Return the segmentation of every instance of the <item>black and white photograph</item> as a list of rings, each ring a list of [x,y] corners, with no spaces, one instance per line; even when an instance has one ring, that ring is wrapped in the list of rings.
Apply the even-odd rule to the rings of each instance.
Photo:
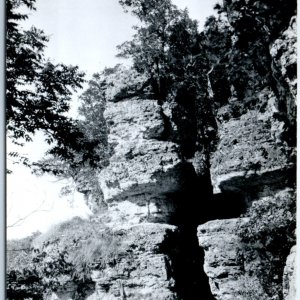
[[[298,265],[296,237],[297,171],[297,0],[5,0],[5,65],[5,227],[5,300],[300,300]]]

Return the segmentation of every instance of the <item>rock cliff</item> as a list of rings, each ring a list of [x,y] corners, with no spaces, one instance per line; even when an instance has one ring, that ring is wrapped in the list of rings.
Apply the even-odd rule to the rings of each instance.
[[[120,211],[126,223],[138,223],[142,220],[148,220],[170,223],[175,216],[177,203],[176,194],[184,191],[190,180],[195,175],[192,166],[182,159],[179,144],[163,139],[166,128],[162,107],[155,100],[134,98],[115,103],[108,101],[105,114],[109,129],[108,139],[113,151],[109,161],[109,166],[99,173],[99,183],[104,195],[104,200],[107,204],[109,210]]]
[[[163,103],[147,95],[127,94],[123,91],[122,98],[108,97],[104,114],[107,123],[110,152],[107,166],[95,175],[101,191],[101,214],[97,217],[111,230],[113,235],[122,240],[122,250],[104,266],[92,268],[91,277],[96,289],[87,299],[91,300],[142,299],[148,300],[189,299],[245,300],[254,299],[266,300],[295,299],[295,272],[294,268],[295,246],[295,195],[294,191],[295,175],[295,151],[293,142],[287,137],[294,123],[295,109],[296,81],[289,69],[295,68],[295,27],[293,18],[288,29],[272,43],[270,53],[274,70],[281,74],[278,80],[285,102],[284,117],[282,117],[282,101],[268,84],[252,95],[253,106],[243,108],[237,115],[231,110],[242,103],[234,94],[227,102],[216,109],[215,118],[218,133],[214,138],[214,147],[210,148],[208,165],[204,158],[202,148],[198,146],[196,114],[189,117],[191,113],[172,99]]]
[[[169,105],[160,106],[157,100],[138,97],[130,97],[118,102],[108,101],[104,113],[108,128],[108,139],[111,149],[111,153],[108,166],[101,171],[98,175],[99,184],[103,193],[103,201],[106,207],[100,217],[107,227],[111,228],[116,236],[121,236],[128,249],[122,255],[102,269],[93,271],[92,278],[96,284],[96,292],[88,299],[177,299],[186,298],[201,294],[210,299],[210,294],[207,277],[203,274],[203,254],[197,244],[196,233],[196,228],[198,213],[192,209],[199,206],[199,189],[205,195],[208,189],[205,185],[197,186],[198,178],[192,163],[184,157],[180,140],[176,134],[176,129],[170,134],[169,123],[176,121],[174,114],[166,112]],[[206,287],[204,291],[199,290],[198,285]]]
[[[173,226],[146,223],[132,226],[114,231],[115,235],[123,236],[126,243],[126,253],[119,257],[102,270],[94,270],[91,277],[96,284],[96,292],[87,299],[168,299],[176,299],[174,292],[174,288],[175,284],[172,269],[172,263],[164,251],[162,245],[168,235],[173,234],[177,229]]]
[[[295,17],[284,18],[277,23],[276,15],[261,26],[266,14],[273,11],[271,2],[264,5],[258,1],[226,0],[222,14],[226,11],[228,20],[221,24],[232,41],[234,54],[227,62],[228,53],[218,60],[214,58],[212,70],[197,60],[202,69],[197,70],[203,77],[182,78],[164,99],[156,97],[144,88],[146,79],[136,71],[118,66],[113,70],[106,70],[106,78],[102,81],[105,106],[104,116],[107,130],[108,154],[104,164],[90,174],[91,182],[84,182],[77,188],[85,194],[94,213],[91,233],[84,229],[86,242],[96,232],[108,230],[111,243],[104,244],[104,236],[95,234],[96,245],[89,257],[88,275],[90,283],[84,299],[123,300],[191,300],[195,299],[212,300],[292,300],[295,296],[295,181],[296,49]],[[254,33],[246,43],[241,37],[248,32],[246,20],[259,24],[252,30],[262,38],[257,41]],[[75,298],[75,293],[63,289],[56,292],[60,299]],[[109,248],[103,261],[99,262],[101,242]],[[256,8],[262,13],[251,19],[247,14],[254,14]],[[89,192],[92,188],[98,196],[93,200]],[[74,250],[80,243],[80,238],[74,239]],[[261,62],[257,61],[261,54]]]
[[[218,123],[218,141],[216,149],[211,155],[211,176],[215,194],[226,195],[228,199],[239,194],[240,202],[240,213],[243,217],[224,220],[213,220],[198,227],[198,237],[200,245],[205,251],[205,261],[204,266],[214,298],[219,300],[230,299],[295,299],[295,287],[292,262],[294,258],[295,248],[289,251],[295,242],[295,197],[294,193],[295,175],[295,155],[293,146],[286,137],[288,130],[288,124],[295,122],[295,101],[296,89],[295,74],[292,70],[295,66],[295,20],[293,16],[287,29],[270,46],[270,54],[273,59],[273,69],[276,69],[277,84],[281,86],[281,100],[272,92],[270,87],[266,87],[254,96],[256,105],[234,118],[230,117],[230,108],[236,99],[231,99],[228,104],[220,108],[217,113]],[[287,118],[279,118],[284,110]],[[290,79],[288,74],[290,68]]]

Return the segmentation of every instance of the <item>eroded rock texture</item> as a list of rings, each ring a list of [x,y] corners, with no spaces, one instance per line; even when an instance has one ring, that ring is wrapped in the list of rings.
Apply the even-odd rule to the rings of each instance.
[[[289,255],[287,258],[286,265],[284,269],[283,280],[283,292],[284,300],[291,300],[296,299],[296,290],[297,286],[296,277],[296,246],[293,246]]]
[[[240,214],[248,213],[243,217],[225,220],[214,220],[198,226],[198,237],[200,245],[205,251],[205,258],[204,269],[209,278],[210,286],[214,297],[219,300],[234,299],[295,299],[294,277],[294,247],[289,256],[291,247],[295,244],[295,197],[294,193],[295,173],[295,152],[292,141],[287,137],[295,121],[295,101],[296,85],[294,69],[295,65],[295,18],[292,18],[289,27],[270,47],[273,60],[274,75],[277,79],[277,85],[281,93],[279,98],[268,86],[252,97],[256,97],[253,102],[256,105],[233,118],[230,109],[236,99],[230,99],[231,103],[220,108],[217,113],[218,123],[218,143],[216,149],[211,155],[211,173],[215,196],[220,195],[229,203],[229,198],[238,197]],[[235,18],[234,11],[230,17]]]
[[[294,295],[294,250],[288,255],[294,242],[293,238],[289,237],[289,226],[295,222],[294,211],[295,200],[293,190],[288,188],[280,191],[271,196],[263,197],[254,202],[247,217],[222,220],[214,220],[198,226],[198,237],[200,245],[205,251],[205,258],[204,269],[209,278],[211,290],[216,299],[284,299],[290,295]]]
[[[95,291],[88,299],[115,300],[119,299],[146,300],[196,299],[211,300],[293,300],[295,293],[294,245],[295,215],[295,158],[294,141],[289,137],[295,125],[295,111],[296,81],[295,77],[296,49],[295,20],[293,17],[289,26],[270,46],[271,65],[276,83],[273,87],[257,80],[254,65],[247,59],[250,74],[255,86],[249,80],[242,94],[237,94],[234,85],[225,87],[233,93],[216,108],[212,121],[196,120],[196,105],[184,97],[168,98],[163,103],[141,94],[142,82],[136,73],[133,77],[137,80],[132,93],[124,84],[108,94],[105,113],[110,150],[107,166],[94,176],[98,184],[101,206],[101,220],[121,242],[117,247],[117,255],[101,267],[95,265],[91,276],[96,286]],[[229,15],[229,21],[234,28],[236,21],[242,18],[242,12],[233,8]],[[231,8],[243,1],[228,1]],[[202,126],[202,141],[199,135],[197,124]],[[109,81],[113,86],[113,76]],[[199,144],[206,140],[206,145]]]
[[[260,93],[261,102],[266,104],[265,110],[261,113],[256,109],[250,110],[238,118],[221,122],[218,129],[219,141],[216,151],[212,154],[211,163],[211,175],[215,193],[227,191],[245,193],[250,190],[253,192],[258,189],[262,190],[268,186],[274,184],[285,186],[289,169],[293,167],[293,151],[282,138],[285,132],[285,122],[277,120],[274,116],[278,111],[275,104],[276,98],[269,89],[265,89]]]
[[[148,223],[133,226],[129,228],[119,229],[114,232],[115,235],[121,236],[124,241],[122,246],[123,250],[117,258],[100,271],[95,270],[92,274],[92,278],[96,284],[96,292],[87,299],[101,299],[105,300],[112,299],[171,299],[177,299],[174,289],[175,284],[172,263],[169,257],[164,253],[163,244],[168,235],[173,235],[176,231],[176,226],[153,224]]]
[[[180,116],[173,112],[179,111],[170,103],[163,106],[155,100],[142,97],[130,97],[118,102],[107,102],[105,116],[109,132],[108,139],[111,149],[111,154],[108,165],[97,176],[103,195],[103,201],[106,207],[100,217],[102,222],[113,230],[116,236],[121,236],[125,247],[119,257],[101,270],[94,269],[92,277],[96,285],[96,290],[91,299],[191,299],[202,294],[208,299],[212,299],[208,285],[208,280],[203,271],[203,254],[197,242],[196,231],[199,215],[199,189],[204,200],[208,187],[202,186],[192,164],[185,157],[183,149],[187,140],[191,141],[190,132],[185,136],[181,127],[177,128]]]
[[[104,195],[104,200],[107,204],[109,211],[120,212],[125,223],[136,223],[148,219],[160,222],[170,223],[176,211],[177,204],[176,193],[182,192],[195,176],[193,167],[182,159],[179,145],[173,142],[164,140],[164,135],[166,128],[162,108],[155,100],[137,99],[130,99],[121,102],[113,103],[108,102],[105,115],[109,128],[109,142],[112,147],[113,154],[110,158],[109,166],[99,174],[99,182]]]
[[[244,266],[241,260],[240,254],[242,250],[242,245],[240,237],[236,233],[238,223],[246,221],[243,219],[229,219],[227,220],[218,220],[208,222],[198,227],[198,237],[200,245],[205,251],[205,258],[204,269],[209,279],[211,290],[216,299],[221,299],[225,300],[234,299],[250,299],[245,297],[241,296],[241,292],[245,290],[245,283],[254,284],[251,282],[244,280]]]

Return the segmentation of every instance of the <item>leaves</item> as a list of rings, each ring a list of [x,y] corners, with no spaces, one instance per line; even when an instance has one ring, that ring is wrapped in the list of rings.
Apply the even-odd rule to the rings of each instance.
[[[197,54],[198,46],[198,41],[197,22],[190,19],[187,10],[181,11],[168,0],[151,1],[138,0],[134,1],[119,1],[123,7],[130,10],[142,22],[142,26],[135,26],[136,32],[131,41],[125,42],[117,48],[120,50],[119,56],[127,58],[132,57],[135,69],[141,74],[145,74],[150,81],[154,94],[158,99],[163,100],[171,90],[171,86],[182,79],[189,65],[193,63],[193,55]]]
[[[73,288],[73,295],[72,299],[82,299],[85,295],[87,288],[83,289],[93,282],[90,278],[91,269],[100,268],[104,268],[127,251],[127,243],[123,240],[122,236],[115,235],[112,230],[95,220],[83,220],[77,217],[73,219],[55,226],[48,233],[39,236],[32,241],[33,237],[30,239],[18,240],[11,244],[8,250],[10,257],[10,267],[7,271],[7,294],[9,299],[24,299],[29,298],[38,299],[42,299],[45,294],[72,286]],[[19,251],[21,247],[27,247],[26,255]]]
[[[245,251],[244,256],[251,262],[246,264],[250,267],[249,273],[252,271],[258,275],[261,284],[268,295],[280,295],[282,291],[280,287],[282,282],[283,270],[285,266],[286,260],[291,248],[296,243],[295,229],[296,231],[296,202],[294,190],[290,188],[278,192],[272,196],[264,197],[258,201],[254,201],[246,213],[247,221],[237,227],[237,232],[244,244]],[[260,269],[257,268],[257,263],[259,263]]]
[[[19,1],[11,0],[6,0],[7,19],[6,55],[6,75],[7,79],[6,84],[6,124],[7,134],[14,143],[19,143],[25,141],[31,141],[34,133],[38,130],[44,131],[47,143],[51,144],[55,143],[65,145],[58,150],[55,146],[52,151],[62,156],[70,156],[70,153],[66,153],[67,147],[75,150],[79,148],[78,141],[81,136],[77,122],[65,116],[70,106],[72,92],[76,91],[84,81],[84,73],[80,72],[77,67],[69,66],[62,64],[54,64],[45,58],[44,52],[48,38],[43,31],[33,27],[29,30],[23,30],[20,26],[20,21],[27,19],[27,15],[16,12],[23,6],[30,9],[34,9],[35,0],[23,0]]]

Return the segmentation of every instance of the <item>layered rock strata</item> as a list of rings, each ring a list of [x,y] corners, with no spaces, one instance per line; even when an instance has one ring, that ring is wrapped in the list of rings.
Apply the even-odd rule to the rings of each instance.
[[[294,242],[289,240],[288,233],[289,224],[295,222],[293,209],[295,200],[293,190],[288,188],[269,196],[263,197],[253,203],[248,217],[210,221],[198,227],[198,239],[205,252],[204,270],[209,278],[210,286],[215,299],[236,299],[240,300],[257,299],[269,300],[274,299],[294,299],[295,291],[295,246],[289,254],[289,249]],[[259,224],[255,221],[260,217]]]
[[[108,140],[112,150],[108,166],[98,174],[98,182],[103,194],[103,200],[106,206],[105,210],[101,215],[101,222],[112,229],[115,235],[121,237],[124,242],[120,253],[115,260],[102,269],[95,268],[92,277],[96,285],[96,290],[90,299],[154,299],[185,299],[202,294],[208,299],[211,299],[207,278],[202,271],[203,255],[197,242],[196,233],[196,223],[197,211],[192,208],[197,206],[196,195],[192,194],[199,188],[196,183],[198,179],[192,163],[183,158],[181,145],[175,137],[176,129],[171,138],[169,134],[170,126],[170,119],[174,115],[166,116],[166,104],[163,109],[156,100],[131,97],[118,102],[107,102],[106,109],[104,113],[109,131]],[[203,291],[199,291],[199,285],[205,287]]]
[[[222,121],[219,125],[218,134],[219,140],[216,151],[212,153],[211,164],[211,175],[215,193],[227,191],[245,193],[250,190],[260,192],[272,184],[277,185],[286,186],[287,175],[294,165],[292,160],[293,150],[282,138],[286,130],[285,123],[275,118],[277,112],[275,95],[267,88],[261,92],[259,96],[261,102],[268,104],[262,113],[256,109],[250,110],[245,114],[238,118],[227,121]]]
[[[172,219],[176,213],[178,204],[175,196],[178,192],[182,192],[195,175],[192,165],[182,159],[179,145],[173,142],[164,140],[165,125],[162,107],[154,100],[139,99],[135,98],[115,103],[108,102],[105,115],[109,128],[109,142],[113,150],[108,167],[101,171],[98,177],[100,185],[104,195],[104,200],[107,204],[109,211],[113,211],[114,219],[119,212],[119,219],[128,224],[138,223],[144,220],[167,223],[173,223]]]
[[[289,257],[289,249],[295,242],[293,234],[295,221],[295,198],[294,194],[295,172],[295,152],[287,135],[295,117],[295,104],[296,86],[294,69],[295,65],[295,21],[293,17],[289,27],[270,47],[273,60],[273,66],[281,75],[277,84],[284,82],[289,88],[285,90],[286,94],[281,94],[281,100],[272,92],[270,88],[266,88],[258,93],[255,100],[256,106],[236,118],[228,117],[230,103],[218,110],[218,144],[215,152],[211,154],[211,172],[214,194],[224,195],[228,198],[238,195],[243,203],[240,208],[240,215],[248,210],[247,218],[237,218],[225,220],[214,220],[198,227],[198,237],[200,245],[205,251],[205,271],[209,278],[210,286],[214,297],[219,300],[234,299],[294,299],[294,247]],[[287,119],[282,117],[282,100],[285,101]],[[246,241],[245,232],[253,239]],[[272,245],[272,238],[277,241],[277,246]],[[257,237],[251,235],[251,230],[256,233]],[[287,262],[284,268],[286,258]]]
[[[243,248],[240,237],[236,233],[238,222],[244,222],[247,220],[235,218],[237,219],[234,219],[210,221],[198,227],[198,237],[200,245],[205,251],[205,258],[204,269],[209,279],[211,290],[215,298],[225,300],[238,299],[236,300],[247,299],[240,294],[245,290],[245,284],[248,283],[253,286],[253,282],[246,281],[244,275],[244,267],[241,261],[240,254]]]
[[[110,229],[120,242],[115,248],[115,255],[108,260],[105,266],[93,268],[92,278],[96,286],[95,291],[88,299],[116,300],[121,299],[169,300],[173,299],[260,300],[292,300],[295,294],[295,270],[294,266],[295,248],[290,249],[295,242],[291,233],[295,229],[288,226],[294,223],[294,208],[295,152],[291,140],[287,137],[294,123],[296,86],[295,73],[295,23],[293,18],[289,27],[270,47],[274,75],[281,93],[279,98],[271,88],[267,87],[249,96],[255,105],[244,108],[238,116],[233,117],[231,108],[241,106],[242,99],[232,98],[217,111],[218,133],[215,151],[210,154],[210,171],[203,161],[203,153],[195,151],[197,135],[195,113],[170,99],[161,105],[158,101],[146,97],[129,95],[124,91],[109,96],[104,115],[109,129],[108,140],[111,150],[108,166],[96,175],[105,209],[100,220]],[[203,252],[197,245],[198,241],[205,253],[203,262]],[[195,224],[201,224],[196,234]],[[214,196],[210,194],[212,181]],[[212,178],[204,181],[210,172]],[[274,243],[282,246],[274,249]],[[259,237],[251,233],[252,228]],[[254,222],[259,219],[259,226]]]
[[[119,255],[102,270],[94,270],[92,273],[92,278],[96,284],[96,292],[88,298],[89,300],[96,299],[110,300],[129,299],[154,299],[163,300],[168,299],[170,300],[177,299],[174,290],[175,285],[172,268],[172,263],[169,257],[164,252],[163,244],[169,234],[176,232],[176,226],[145,223],[145,224],[136,225],[126,229],[120,229],[113,232],[117,236],[121,236],[123,240],[122,249]]]
[[[288,187],[292,191],[295,178],[293,159],[293,150],[280,138],[284,130],[284,123],[273,118],[274,110],[271,109],[272,97],[269,97],[269,108],[263,113],[259,113],[255,109],[236,119],[221,123],[219,129],[219,141],[216,152],[212,154],[211,165],[211,170],[214,192],[218,194],[227,194],[227,198],[238,194],[243,202],[241,206],[240,215],[256,203],[264,203],[270,210],[268,215],[264,215],[263,209],[261,215],[252,215],[260,221],[266,218],[267,226],[276,228],[279,223],[270,219],[272,214],[280,216],[280,209],[275,206],[280,205],[280,201],[294,203],[294,198],[284,191]],[[266,252],[265,245],[247,244],[246,247],[238,231],[244,226],[253,226],[253,222],[248,224],[245,218],[223,220],[214,220],[198,227],[198,237],[200,246],[205,250],[205,271],[209,278],[211,290],[216,299],[220,300],[233,299],[282,299],[282,288],[281,283],[277,283],[279,287],[277,295],[272,295],[262,283],[263,273],[262,269],[271,268],[272,262],[266,262],[271,258],[260,256],[259,251]],[[291,210],[291,215],[283,217],[282,228],[284,228],[284,221],[293,222]],[[277,282],[279,278],[269,279]],[[285,275],[285,286],[288,280]],[[283,239],[280,243],[286,243]]]

